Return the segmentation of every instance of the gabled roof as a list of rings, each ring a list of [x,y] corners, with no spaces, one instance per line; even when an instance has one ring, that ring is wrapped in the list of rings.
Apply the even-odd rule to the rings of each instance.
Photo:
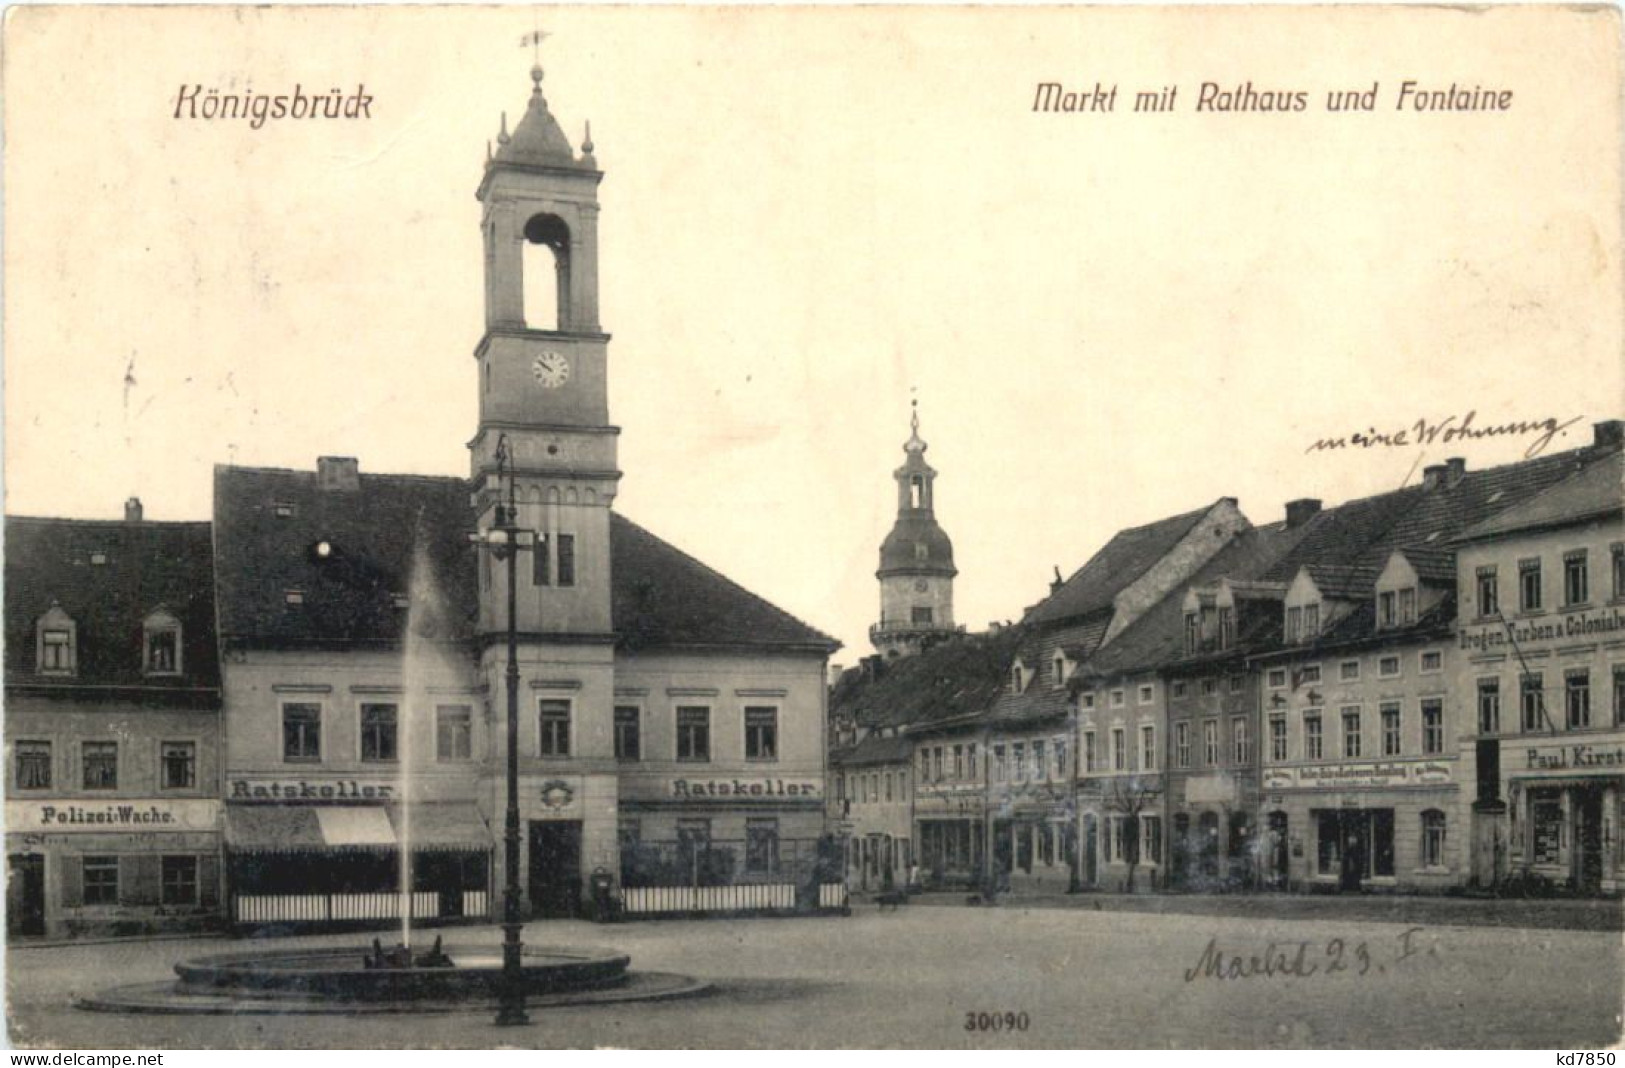
[[[7,516],[6,520],[4,573],[5,681],[7,685],[49,685],[53,687],[136,687],[154,692],[204,689],[218,691],[220,681],[214,622],[213,563],[208,522],[101,521]],[[35,624],[56,603],[74,621],[77,672],[71,677],[37,675]],[[162,609],[181,624],[181,675],[147,675],[143,673],[144,621]]]
[[[957,635],[910,656],[879,662],[872,670],[853,668],[842,675],[830,697],[831,720],[844,716],[867,727],[922,725],[984,713],[1009,683],[1009,666],[1024,632],[1022,627],[1007,627],[991,632]]]
[[[1429,547],[1407,546],[1397,550],[1408,561],[1420,580],[1425,584],[1438,586],[1453,587],[1456,580],[1455,554],[1451,550]]]
[[[313,471],[220,466],[216,470],[216,543],[218,555],[220,628],[225,641],[248,644],[395,646],[402,638],[407,613],[396,606],[396,595],[408,592],[415,553],[420,551],[444,606],[436,636],[449,642],[473,639],[478,607],[476,555],[466,537],[477,526],[467,482],[459,478],[360,474],[355,490],[322,489]],[[618,514],[610,513],[611,619],[623,646],[630,648],[728,647],[830,652],[838,644]],[[333,549],[326,561],[312,555],[310,547],[325,540]],[[288,604],[286,592],[300,590],[300,604]]]
[[[1524,531],[1563,526],[1620,513],[1625,505],[1625,453],[1615,452],[1571,474],[1556,484],[1491,518],[1468,527],[1455,539],[1464,543]]]
[[[1024,621],[1029,624],[1052,623],[1110,609],[1116,596],[1180,542],[1214,506],[1210,506],[1119,532],[1056,591],[1029,611]]]
[[[1342,600],[1354,600],[1368,597],[1380,572],[1377,568],[1368,566],[1353,566],[1315,561],[1304,565],[1320,594],[1324,597]]]
[[[1108,677],[1155,669],[1177,661],[1234,657],[1256,638],[1263,613],[1244,611],[1238,621],[1237,648],[1187,657],[1184,648],[1184,599],[1188,588],[1210,585],[1226,578],[1248,582],[1267,569],[1282,555],[1290,551],[1305,534],[1305,526],[1290,527],[1280,522],[1245,530],[1203,566],[1188,583],[1173,590],[1090,659],[1085,669],[1090,675]]]
[[[851,746],[834,750],[830,754],[831,765],[852,767],[899,763],[907,763],[911,759],[913,743],[911,739],[902,735],[887,737],[872,734]]]

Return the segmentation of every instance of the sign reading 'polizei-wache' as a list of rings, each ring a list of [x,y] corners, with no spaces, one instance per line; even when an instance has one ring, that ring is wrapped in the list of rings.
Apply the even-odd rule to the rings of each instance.
[[[7,801],[5,805],[6,831],[16,833],[166,832],[213,831],[218,827],[218,801],[201,799],[183,800],[163,799],[92,803],[25,801]]]

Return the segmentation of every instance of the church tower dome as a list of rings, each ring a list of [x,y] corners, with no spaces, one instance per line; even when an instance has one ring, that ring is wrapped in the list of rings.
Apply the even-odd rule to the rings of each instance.
[[[898,489],[897,519],[881,545],[876,576],[880,584],[881,604],[880,622],[871,627],[870,637],[877,650],[890,658],[916,652],[933,639],[955,633],[952,604],[952,583],[958,569],[954,566],[952,541],[934,518],[934,483],[937,472],[925,462],[926,443],[919,435],[919,418],[917,408],[911,416],[911,435],[904,445],[905,461],[894,473]]]

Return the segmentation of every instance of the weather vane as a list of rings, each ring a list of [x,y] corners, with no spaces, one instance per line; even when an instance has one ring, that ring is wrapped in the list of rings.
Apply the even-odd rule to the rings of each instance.
[[[530,46],[533,51],[533,64],[539,65],[539,47],[543,40],[550,36],[550,32],[536,29],[522,36],[521,47]]]

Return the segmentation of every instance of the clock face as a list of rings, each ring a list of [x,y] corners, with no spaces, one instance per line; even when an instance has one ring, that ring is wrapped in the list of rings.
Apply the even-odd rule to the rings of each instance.
[[[544,388],[555,389],[563,386],[568,380],[570,372],[569,360],[559,352],[545,351],[535,357],[532,368],[534,376]]]

